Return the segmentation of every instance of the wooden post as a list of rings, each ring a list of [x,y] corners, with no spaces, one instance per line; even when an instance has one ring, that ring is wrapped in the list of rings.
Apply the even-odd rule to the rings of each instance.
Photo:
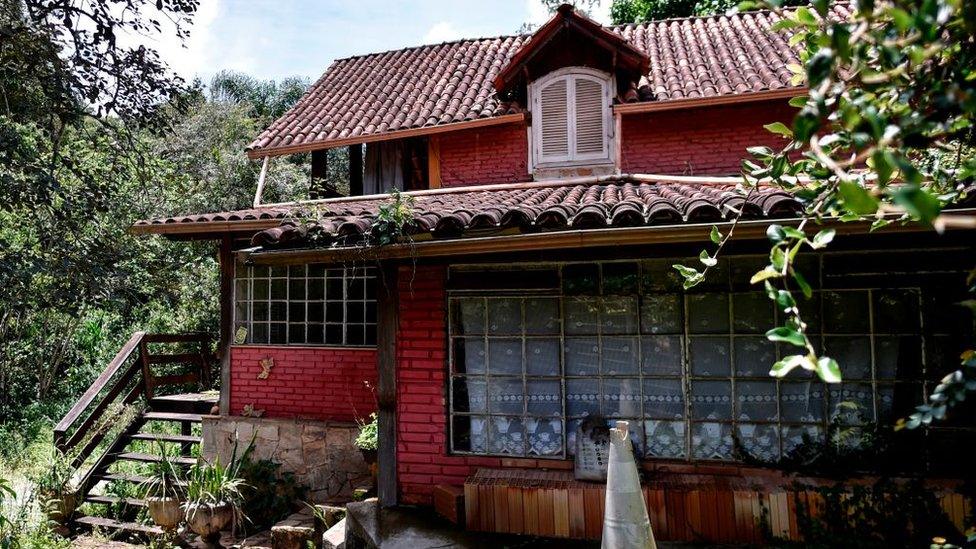
[[[440,136],[436,135],[431,135],[428,139],[428,188],[433,189],[441,188],[440,150]]]
[[[328,165],[327,160],[328,150],[316,150],[311,152],[311,178],[309,192],[309,197],[312,199],[322,198],[326,190],[325,186],[328,174]]]
[[[363,196],[363,144],[355,144],[348,147],[349,159],[349,182],[350,196]]]
[[[387,263],[382,266],[379,282],[377,310],[378,426],[378,456],[377,493],[380,504],[384,507],[396,506],[398,499],[397,483],[396,390],[396,346],[398,295],[398,272],[396,263]]]
[[[230,411],[230,372],[230,356],[234,335],[233,325],[235,261],[233,253],[233,239],[226,234],[220,242],[219,253],[220,279],[220,320],[218,354],[221,364],[219,409],[220,415],[228,415]]]

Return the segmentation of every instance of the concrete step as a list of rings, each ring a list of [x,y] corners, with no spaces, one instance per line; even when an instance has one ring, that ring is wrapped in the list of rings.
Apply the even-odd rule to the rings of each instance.
[[[321,549],[345,549],[346,527],[346,519],[343,518],[324,533],[321,542]]]

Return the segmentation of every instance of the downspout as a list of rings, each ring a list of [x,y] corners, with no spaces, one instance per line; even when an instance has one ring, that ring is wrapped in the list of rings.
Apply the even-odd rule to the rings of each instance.
[[[261,199],[263,194],[270,158],[270,156],[265,156],[263,162],[259,177],[258,183],[253,203],[253,208],[258,208],[261,204]]]

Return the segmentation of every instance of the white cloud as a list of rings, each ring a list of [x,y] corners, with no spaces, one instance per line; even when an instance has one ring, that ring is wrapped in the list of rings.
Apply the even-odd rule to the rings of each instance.
[[[427,32],[422,39],[422,44],[430,44],[450,41],[459,39],[464,37],[463,33],[456,28],[452,23],[446,21],[442,21],[433,25]]]

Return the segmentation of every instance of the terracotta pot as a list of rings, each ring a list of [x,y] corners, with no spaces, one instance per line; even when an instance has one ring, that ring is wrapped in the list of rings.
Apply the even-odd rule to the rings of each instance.
[[[186,505],[186,518],[189,528],[195,533],[201,536],[204,540],[212,543],[219,539],[220,531],[226,527],[232,522],[234,515],[234,509],[229,503],[213,504],[192,504]]]
[[[148,511],[155,524],[165,530],[172,530],[176,528],[183,519],[182,500],[174,497],[151,497],[146,499],[148,507]]]
[[[77,494],[73,492],[61,494],[42,494],[44,500],[47,517],[52,521],[58,524],[65,524],[77,508]]]

